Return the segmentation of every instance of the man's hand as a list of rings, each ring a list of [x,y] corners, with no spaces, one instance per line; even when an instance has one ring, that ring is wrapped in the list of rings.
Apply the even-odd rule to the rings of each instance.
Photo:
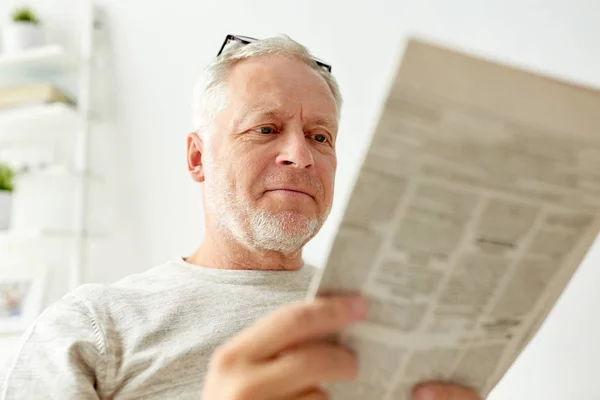
[[[442,383],[425,383],[416,386],[413,392],[413,400],[480,400],[480,397],[476,393],[469,389],[454,385]]]
[[[349,350],[323,339],[329,335],[337,332],[352,323],[365,317],[367,313],[366,301],[360,296],[333,296],[318,298],[311,302],[301,302],[284,306],[257,322],[228,341],[216,350],[211,360],[203,392],[203,400],[269,400],[273,399],[316,400],[328,399],[328,395],[319,386],[328,382],[353,379],[359,371],[356,358]]]
[[[324,400],[330,397],[320,389],[320,385],[328,382],[354,379],[358,372],[358,364],[355,356],[344,347],[328,342],[324,338],[365,317],[367,312],[366,302],[360,296],[333,296],[319,298],[312,302],[301,302],[284,306],[257,322],[228,341],[216,350],[211,360],[203,391],[203,400],[282,400]],[[417,385],[413,394],[413,400],[479,400],[478,396],[470,390],[456,386],[439,383]]]

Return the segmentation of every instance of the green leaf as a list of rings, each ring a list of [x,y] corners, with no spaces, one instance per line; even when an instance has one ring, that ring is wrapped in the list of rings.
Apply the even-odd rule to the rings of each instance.
[[[7,164],[0,163],[0,190],[8,191],[12,191],[14,187],[13,186],[14,172]]]
[[[13,11],[12,16],[12,20],[16,22],[26,22],[34,24],[39,24],[39,20],[31,8],[26,7],[22,7],[17,9]]]

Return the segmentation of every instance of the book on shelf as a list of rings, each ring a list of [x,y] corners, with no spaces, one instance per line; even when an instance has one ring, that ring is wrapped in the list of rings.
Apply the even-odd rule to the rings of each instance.
[[[54,85],[51,83],[36,83],[32,84],[4,87],[0,87],[0,110],[4,110],[39,105],[60,102],[73,105],[74,101]]]

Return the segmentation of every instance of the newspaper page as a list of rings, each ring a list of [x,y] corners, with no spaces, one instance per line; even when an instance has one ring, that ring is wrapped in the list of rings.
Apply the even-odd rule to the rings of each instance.
[[[336,339],[353,349],[359,357],[360,373],[356,381],[331,385],[333,399],[408,400],[416,382],[442,380],[470,386],[486,397],[539,328],[593,242],[600,228],[600,92],[525,72],[413,39],[408,41],[403,58],[353,190],[326,266],[313,283],[308,296],[343,291],[361,292],[369,299],[370,309],[367,319],[342,332]]]

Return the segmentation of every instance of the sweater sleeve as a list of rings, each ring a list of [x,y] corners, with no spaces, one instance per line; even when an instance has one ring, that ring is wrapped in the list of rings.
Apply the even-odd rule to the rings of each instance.
[[[103,379],[106,371],[106,348],[103,331],[86,305],[72,294],[66,296],[46,309],[30,328],[26,331],[20,341],[19,347],[8,365],[4,376],[0,377],[0,400],[19,399],[100,399],[96,389],[98,381]]]

